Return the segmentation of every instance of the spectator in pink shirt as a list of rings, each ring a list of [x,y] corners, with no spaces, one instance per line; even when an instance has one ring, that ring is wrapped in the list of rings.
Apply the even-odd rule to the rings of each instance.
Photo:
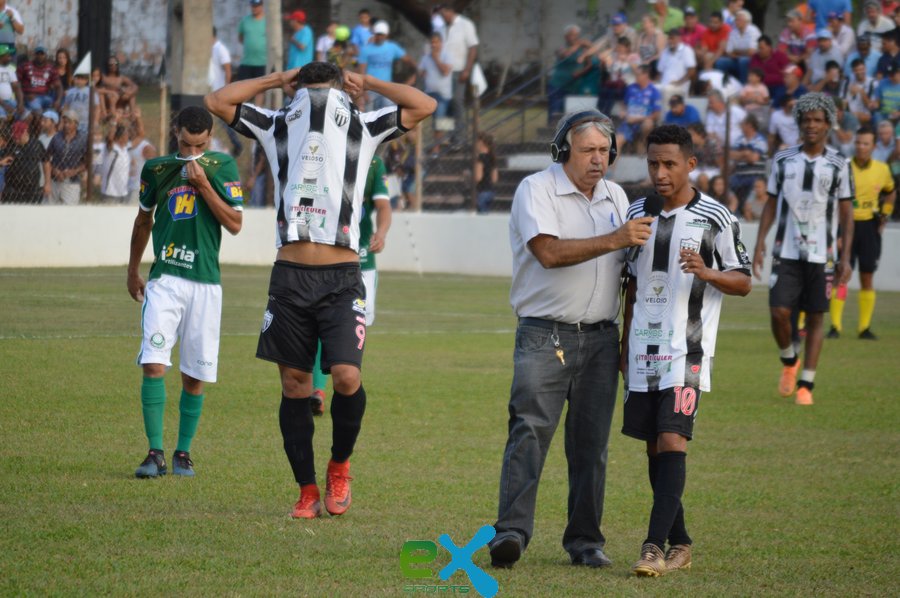
[[[685,23],[681,30],[682,38],[682,42],[696,51],[700,49],[702,44],[703,36],[707,29],[704,25],[699,22],[696,10],[691,6],[687,6],[684,10],[684,19]]]

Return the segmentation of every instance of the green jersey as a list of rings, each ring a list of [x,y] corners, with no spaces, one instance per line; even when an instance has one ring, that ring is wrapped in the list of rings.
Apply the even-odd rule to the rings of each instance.
[[[220,272],[218,259],[221,240],[221,226],[201,196],[187,180],[187,163],[174,154],[147,160],[141,174],[139,202],[143,211],[155,210],[152,232],[154,259],[150,272],[150,280],[167,274],[205,283],[220,284]],[[196,161],[204,170],[215,192],[228,204],[238,210],[243,210],[242,188],[236,163],[229,155],[216,152],[207,152]]]
[[[384,164],[380,157],[375,156],[370,164],[364,189],[364,195],[363,210],[361,215],[359,228],[360,232],[359,246],[360,266],[361,270],[376,270],[375,255],[369,252],[370,239],[373,232],[373,224],[372,215],[375,210],[374,200],[379,199],[386,200],[390,198],[386,182],[387,176]]]

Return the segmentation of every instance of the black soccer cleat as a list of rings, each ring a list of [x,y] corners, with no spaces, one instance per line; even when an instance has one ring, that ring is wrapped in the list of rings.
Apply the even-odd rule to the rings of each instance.
[[[167,471],[167,467],[164,457],[163,452],[155,449],[151,449],[147,456],[135,472],[136,477],[142,479],[153,478],[166,475]]]
[[[188,452],[182,451],[176,451],[173,456],[173,475],[192,477],[196,474],[193,469],[193,463]]]

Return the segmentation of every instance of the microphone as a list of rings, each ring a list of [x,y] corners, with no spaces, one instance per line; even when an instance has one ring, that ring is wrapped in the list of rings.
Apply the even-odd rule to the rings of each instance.
[[[643,206],[644,208],[644,216],[658,216],[662,210],[664,202],[664,198],[656,192],[652,192],[645,197]],[[631,262],[635,260],[640,250],[641,246],[632,246],[627,250],[626,257],[626,261]]]

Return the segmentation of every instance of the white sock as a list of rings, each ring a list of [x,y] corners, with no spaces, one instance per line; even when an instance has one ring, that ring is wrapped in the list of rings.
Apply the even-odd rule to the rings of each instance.
[[[807,382],[811,384],[814,383],[814,380],[816,372],[815,370],[811,370],[803,369],[800,376],[800,380]]]
[[[780,357],[784,359],[792,359],[796,357],[797,353],[794,348],[793,343],[784,349],[780,349]]]

